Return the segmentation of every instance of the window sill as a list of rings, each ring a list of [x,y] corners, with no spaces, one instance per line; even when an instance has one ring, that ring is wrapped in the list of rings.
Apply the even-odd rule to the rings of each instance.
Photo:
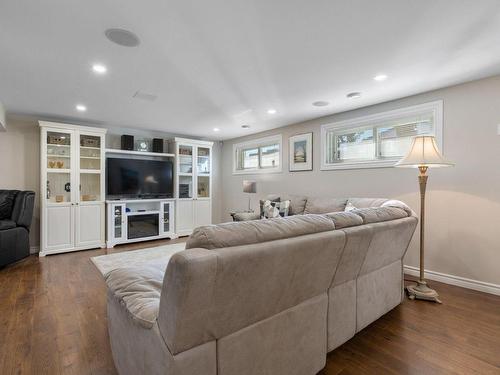
[[[264,174],[273,174],[280,173],[282,172],[282,168],[273,168],[271,169],[263,169],[243,170],[233,170],[233,175],[245,175]]]
[[[392,168],[397,163],[399,159],[392,159],[390,160],[377,161],[357,162],[349,162],[334,164],[322,164],[321,170],[347,170],[358,169],[381,168]]]

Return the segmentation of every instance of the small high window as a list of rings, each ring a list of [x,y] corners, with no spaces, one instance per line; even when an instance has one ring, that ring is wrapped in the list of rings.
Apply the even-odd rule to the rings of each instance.
[[[359,118],[337,123],[322,125],[322,169],[346,169],[391,166],[407,153],[413,137],[419,135],[435,135],[438,143],[441,143],[442,123],[442,102],[440,101]]]
[[[233,145],[234,160],[233,168],[233,172],[237,174],[267,173],[272,172],[281,172],[281,164],[282,158],[281,154],[282,150],[282,136],[278,135],[254,140]]]

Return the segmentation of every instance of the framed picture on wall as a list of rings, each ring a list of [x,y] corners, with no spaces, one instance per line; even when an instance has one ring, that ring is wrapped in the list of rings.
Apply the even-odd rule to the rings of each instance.
[[[313,170],[313,132],[293,136],[289,138],[289,171],[309,171]]]

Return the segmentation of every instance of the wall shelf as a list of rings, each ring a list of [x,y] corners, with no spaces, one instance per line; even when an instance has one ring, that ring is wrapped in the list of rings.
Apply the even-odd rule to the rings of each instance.
[[[132,151],[116,149],[109,149],[109,148],[105,150],[107,155],[108,154],[118,154],[129,155],[140,156],[161,157],[170,157],[174,158],[176,154],[166,153],[147,152],[139,151]]]

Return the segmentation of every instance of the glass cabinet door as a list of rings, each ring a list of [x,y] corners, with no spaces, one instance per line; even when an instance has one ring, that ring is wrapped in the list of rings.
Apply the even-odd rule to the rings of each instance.
[[[114,239],[119,239],[123,238],[124,233],[123,232],[123,227],[124,219],[123,221],[124,210],[124,206],[122,205],[115,205],[113,211],[113,219],[114,217],[113,223],[114,235],[113,233]]]
[[[80,201],[99,201],[102,199],[101,194],[101,136],[97,135],[80,134],[79,145],[80,187],[79,186]]]
[[[197,198],[210,198],[210,177],[211,172],[210,155],[210,148],[206,147],[198,147],[197,150]]]
[[[210,148],[201,147],[197,147],[197,173],[200,174],[210,174],[211,170],[210,159]]]
[[[71,152],[72,132],[59,131],[47,131],[46,148],[46,170],[47,174],[46,199],[48,203],[67,203],[72,201],[71,192],[71,162],[72,156]]]
[[[193,146],[183,145],[179,145],[178,152],[178,198],[193,198],[193,153],[194,149]]]
[[[170,207],[170,203],[166,202],[167,203],[162,203],[162,210],[161,215],[162,213],[162,218],[161,223],[162,227],[161,229],[163,233],[167,233],[171,231],[171,224]]]

